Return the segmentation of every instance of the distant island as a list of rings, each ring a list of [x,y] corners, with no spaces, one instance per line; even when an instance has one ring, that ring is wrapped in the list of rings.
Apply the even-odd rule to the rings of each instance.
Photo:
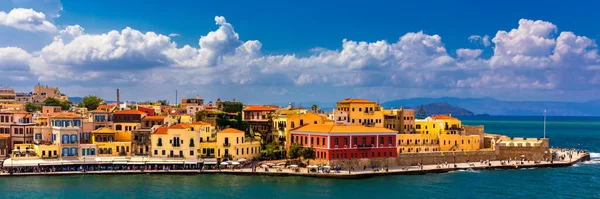
[[[393,100],[382,103],[382,107],[398,107],[402,106],[407,107],[417,107],[424,104],[439,103],[446,103],[456,107],[464,108],[476,114],[502,115],[523,116],[540,116],[543,114],[543,110],[546,109],[548,115],[553,116],[600,116],[600,100],[594,100],[583,102],[565,102],[543,101],[504,101],[488,97],[482,98],[464,98],[444,97],[442,98],[414,98]],[[427,112],[428,116],[431,113]]]
[[[418,106],[414,107],[407,107],[418,111],[422,107],[426,114],[429,115],[438,115],[443,114],[447,115],[449,114],[453,116],[472,116],[476,115],[473,112],[463,108],[453,106],[447,103],[441,102],[439,103],[432,103]]]

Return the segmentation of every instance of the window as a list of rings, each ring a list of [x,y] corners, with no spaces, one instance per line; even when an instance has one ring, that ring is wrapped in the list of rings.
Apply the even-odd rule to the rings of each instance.
[[[166,155],[166,150],[162,150],[162,155]]]
[[[311,143],[309,144],[314,145],[314,137],[311,137]]]
[[[154,150],[154,155],[158,155],[158,150]]]
[[[319,140],[317,137],[317,145],[320,145]]]
[[[362,111],[362,108],[359,108],[359,111]]]
[[[417,129],[421,129],[421,125],[420,124],[416,124],[418,125],[415,125],[416,130]]]
[[[119,131],[122,130],[122,125],[116,125],[115,128],[115,130]]]
[[[348,144],[348,138],[344,138],[344,145],[347,146]]]
[[[384,138],[382,137],[380,137],[379,145],[385,144],[384,143]]]
[[[366,138],[363,137],[362,140],[362,144],[364,148],[366,145]]]
[[[435,128],[436,128],[435,125],[434,123],[432,127]]]
[[[196,146],[195,145],[194,140],[193,138],[190,138],[190,142],[189,146],[192,147]]]
[[[160,146],[158,147],[162,146],[162,138],[158,138],[157,146]],[[163,155],[164,155],[164,154],[163,153]]]
[[[371,145],[374,145],[375,143],[375,138],[373,137],[371,137]]]
[[[194,156],[194,150],[190,150],[190,156]]]
[[[353,141],[353,144],[356,145],[357,145],[357,138],[355,137]]]
[[[323,145],[326,145],[325,138],[322,138],[322,141]]]
[[[335,146],[338,146],[338,138],[335,138],[334,143]]]
[[[304,123],[302,119],[300,121],[300,125],[301,127]]]

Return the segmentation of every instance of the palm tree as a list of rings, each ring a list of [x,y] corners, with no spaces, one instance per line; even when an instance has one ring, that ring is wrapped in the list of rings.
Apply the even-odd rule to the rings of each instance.
[[[312,113],[316,113],[318,109],[318,105],[314,104],[311,106],[311,110],[314,112]]]

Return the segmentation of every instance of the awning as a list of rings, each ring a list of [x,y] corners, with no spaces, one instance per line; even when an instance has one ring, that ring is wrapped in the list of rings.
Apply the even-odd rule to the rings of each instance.
[[[244,158],[240,158],[236,161],[241,162],[243,162],[247,160]]]
[[[116,161],[112,163],[116,165],[117,164],[126,164],[129,162],[123,161]]]
[[[144,163],[145,162],[138,161],[130,162],[132,161],[126,163],[129,165],[143,165]]]
[[[239,165],[241,163],[237,162],[233,162],[230,164],[235,165]]]
[[[222,162],[221,165],[228,165],[230,163],[224,162]]]
[[[211,158],[213,159],[204,159],[204,165],[217,165],[217,159]]]

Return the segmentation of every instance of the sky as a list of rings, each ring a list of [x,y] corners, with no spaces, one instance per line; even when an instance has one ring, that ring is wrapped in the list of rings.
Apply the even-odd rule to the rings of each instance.
[[[116,88],[120,89],[122,99],[139,101],[165,99],[174,102],[176,89],[180,98],[200,96],[208,101],[218,98],[228,100],[233,98],[250,103],[329,102],[351,97],[383,101],[417,97],[491,97],[503,100],[556,101],[583,101],[600,99],[600,55],[598,51],[600,1],[584,1],[573,3],[554,1],[505,1],[498,3],[475,1],[326,1],[274,1],[106,0],[0,0],[0,85],[14,88],[19,92],[30,92],[37,83],[58,87],[69,96],[96,95],[109,100],[116,99]]]

